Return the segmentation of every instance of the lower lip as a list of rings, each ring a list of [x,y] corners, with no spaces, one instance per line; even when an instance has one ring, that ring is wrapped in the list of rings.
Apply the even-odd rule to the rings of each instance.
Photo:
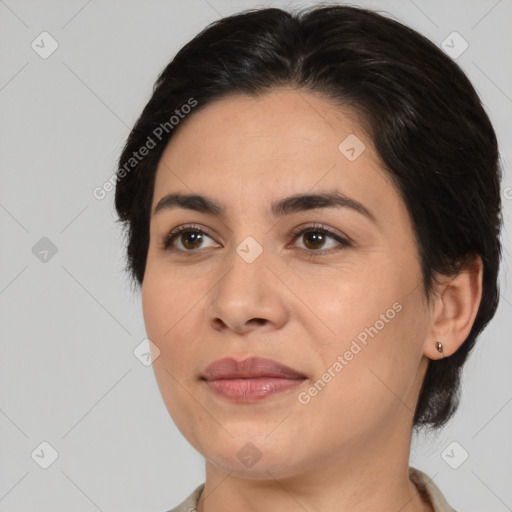
[[[225,398],[239,402],[254,402],[268,397],[278,393],[286,391],[295,387],[302,383],[306,379],[293,379],[279,378],[263,377],[261,378],[239,379],[225,379],[205,381],[211,390],[217,394]]]

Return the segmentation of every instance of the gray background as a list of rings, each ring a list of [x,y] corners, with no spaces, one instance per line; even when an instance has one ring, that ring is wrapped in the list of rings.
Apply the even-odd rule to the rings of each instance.
[[[122,273],[124,252],[112,205],[113,192],[100,202],[91,193],[111,176],[126,136],[148,99],[156,76],[183,44],[213,20],[243,9],[263,5],[285,7],[286,2],[199,0],[177,1],[46,1],[0,0],[0,133],[0,225],[2,236],[0,275],[0,511],[163,511],[182,501],[204,478],[203,460],[182,437],[166,412],[150,366],[144,366],[132,353],[145,337],[139,296],[131,291],[127,277]],[[457,59],[479,92],[499,136],[505,173],[503,189],[505,224],[500,307],[494,319],[482,335],[464,373],[462,403],[454,420],[435,437],[415,439],[410,463],[431,475],[455,509],[466,512],[503,512],[512,509],[512,383],[511,360],[512,294],[510,288],[510,228],[512,197],[512,131],[512,40],[510,28],[512,1],[361,1],[356,4],[386,11],[439,44],[456,30],[470,45]],[[30,46],[46,30],[60,46],[45,60]],[[47,441],[59,454],[47,470],[39,466],[52,455],[42,442]],[[48,238],[58,251],[42,256],[41,251],[49,245]],[[464,458],[464,449],[470,456],[455,469],[451,468]],[[293,6],[314,4],[294,1]]]

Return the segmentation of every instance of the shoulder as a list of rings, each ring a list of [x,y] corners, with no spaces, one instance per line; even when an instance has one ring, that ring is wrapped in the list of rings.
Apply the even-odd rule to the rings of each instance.
[[[174,508],[167,512],[197,512],[197,503],[200,495],[204,488],[204,482],[197,487],[195,489],[186,499]]]
[[[427,497],[430,501],[433,508],[434,512],[457,512],[448,503],[440,490],[429,476],[416,468],[409,467],[409,473],[411,481],[415,484],[419,492]]]

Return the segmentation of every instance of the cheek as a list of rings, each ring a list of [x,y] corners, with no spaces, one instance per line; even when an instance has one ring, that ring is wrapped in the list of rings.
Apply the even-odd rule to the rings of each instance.
[[[407,288],[406,280],[397,273],[396,268],[391,272],[388,266],[383,267],[377,264],[361,267],[344,265],[332,270],[308,273],[306,279],[294,280],[294,291],[310,311],[314,312],[323,325],[325,345],[341,348],[376,323],[379,331],[397,316],[397,309],[401,308],[394,303],[401,302]],[[316,333],[320,333],[319,327]]]
[[[144,279],[142,289],[142,305],[144,322],[148,336],[160,349],[166,331],[169,327],[169,311],[171,304],[169,304],[169,298],[165,291],[165,287],[160,284],[153,277],[151,273],[147,273]]]
[[[306,395],[301,396],[301,403],[309,402],[299,412],[301,419],[313,431],[318,429],[336,436],[341,436],[339,442],[351,440],[355,431],[362,436],[393,420],[399,414],[412,415],[413,405],[410,399],[410,392],[414,384],[421,353],[419,343],[422,326],[414,322],[415,312],[410,303],[390,309],[385,301],[382,308],[378,303],[363,308],[351,316],[339,315],[335,328],[337,335],[328,343],[318,344],[319,365]],[[378,317],[382,311],[387,322]]]
[[[420,358],[426,328],[424,307],[421,298],[421,289],[413,286],[414,282],[413,276],[400,272],[400,266],[395,265],[394,268],[358,274],[316,282],[316,286],[310,287],[304,283],[301,293],[308,298],[308,305],[323,322],[318,324],[315,349],[326,372],[337,360],[338,356],[342,356],[351,370],[342,372],[347,376],[351,373],[351,380],[357,379],[364,388],[372,383],[361,383],[361,376],[375,380],[368,369],[372,369],[390,382],[400,386],[407,383],[413,376],[417,362]],[[398,366],[404,367],[404,372],[395,372]]]
[[[173,332],[181,319],[186,316],[187,310],[189,310],[188,299],[191,294],[189,290],[180,283],[180,278],[174,272],[164,269],[148,260],[145,276],[142,287],[142,304],[144,320],[149,337],[153,336],[157,342],[163,343]]]
[[[202,305],[201,300],[205,292],[204,287],[198,288],[201,284],[199,279],[197,285],[191,286],[189,281],[185,282],[176,273],[160,270],[153,266],[148,271],[143,282],[142,293],[142,304],[144,321],[148,338],[160,349],[160,356],[154,361],[155,373],[159,376],[158,369],[165,368],[177,377],[181,375],[186,376],[189,371],[197,365],[195,358],[201,347],[197,347],[201,340],[197,335],[198,325],[198,318]]]
[[[156,272],[153,267],[145,275],[142,290],[142,302],[144,321],[148,337],[158,348],[160,352],[152,365],[156,380],[166,407],[169,413],[180,430],[185,433],[191,429],[190,425],[199,420],[197,406],[191,398],[189,393],[194,375],[193,369],[197,364],[197,349],[193,347],[195,342],[187,332],[192,334],[194,326],[193,309],[188,298],[197,300],[197,295],[193,291],[183,292],[176,285],[177,279],[170,279],[162,273]]]

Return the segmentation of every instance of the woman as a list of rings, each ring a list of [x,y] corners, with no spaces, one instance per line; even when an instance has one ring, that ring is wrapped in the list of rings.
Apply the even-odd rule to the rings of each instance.
[[[460,371],[478,336],[494,314],[498,303],[497,279],[500,257],[500,175],[496,135],[473,87],[458,66],[431,42],[406,26],[368,10],[342,6],[320,6],[292,14],[278,9],[252,10],[214,22],[183,48],[157,79],[153,95],[131,133],[119,161],[116,208],[128,234],[128,269],[141,290],[145,324],[151,344],[154,370],[166,407],[183,435],[206,458],[206,480],[174,511],[281,510],[444,512],[453,510],[427,474],[408,466],[412,429],[442,427],[456,411]]]

